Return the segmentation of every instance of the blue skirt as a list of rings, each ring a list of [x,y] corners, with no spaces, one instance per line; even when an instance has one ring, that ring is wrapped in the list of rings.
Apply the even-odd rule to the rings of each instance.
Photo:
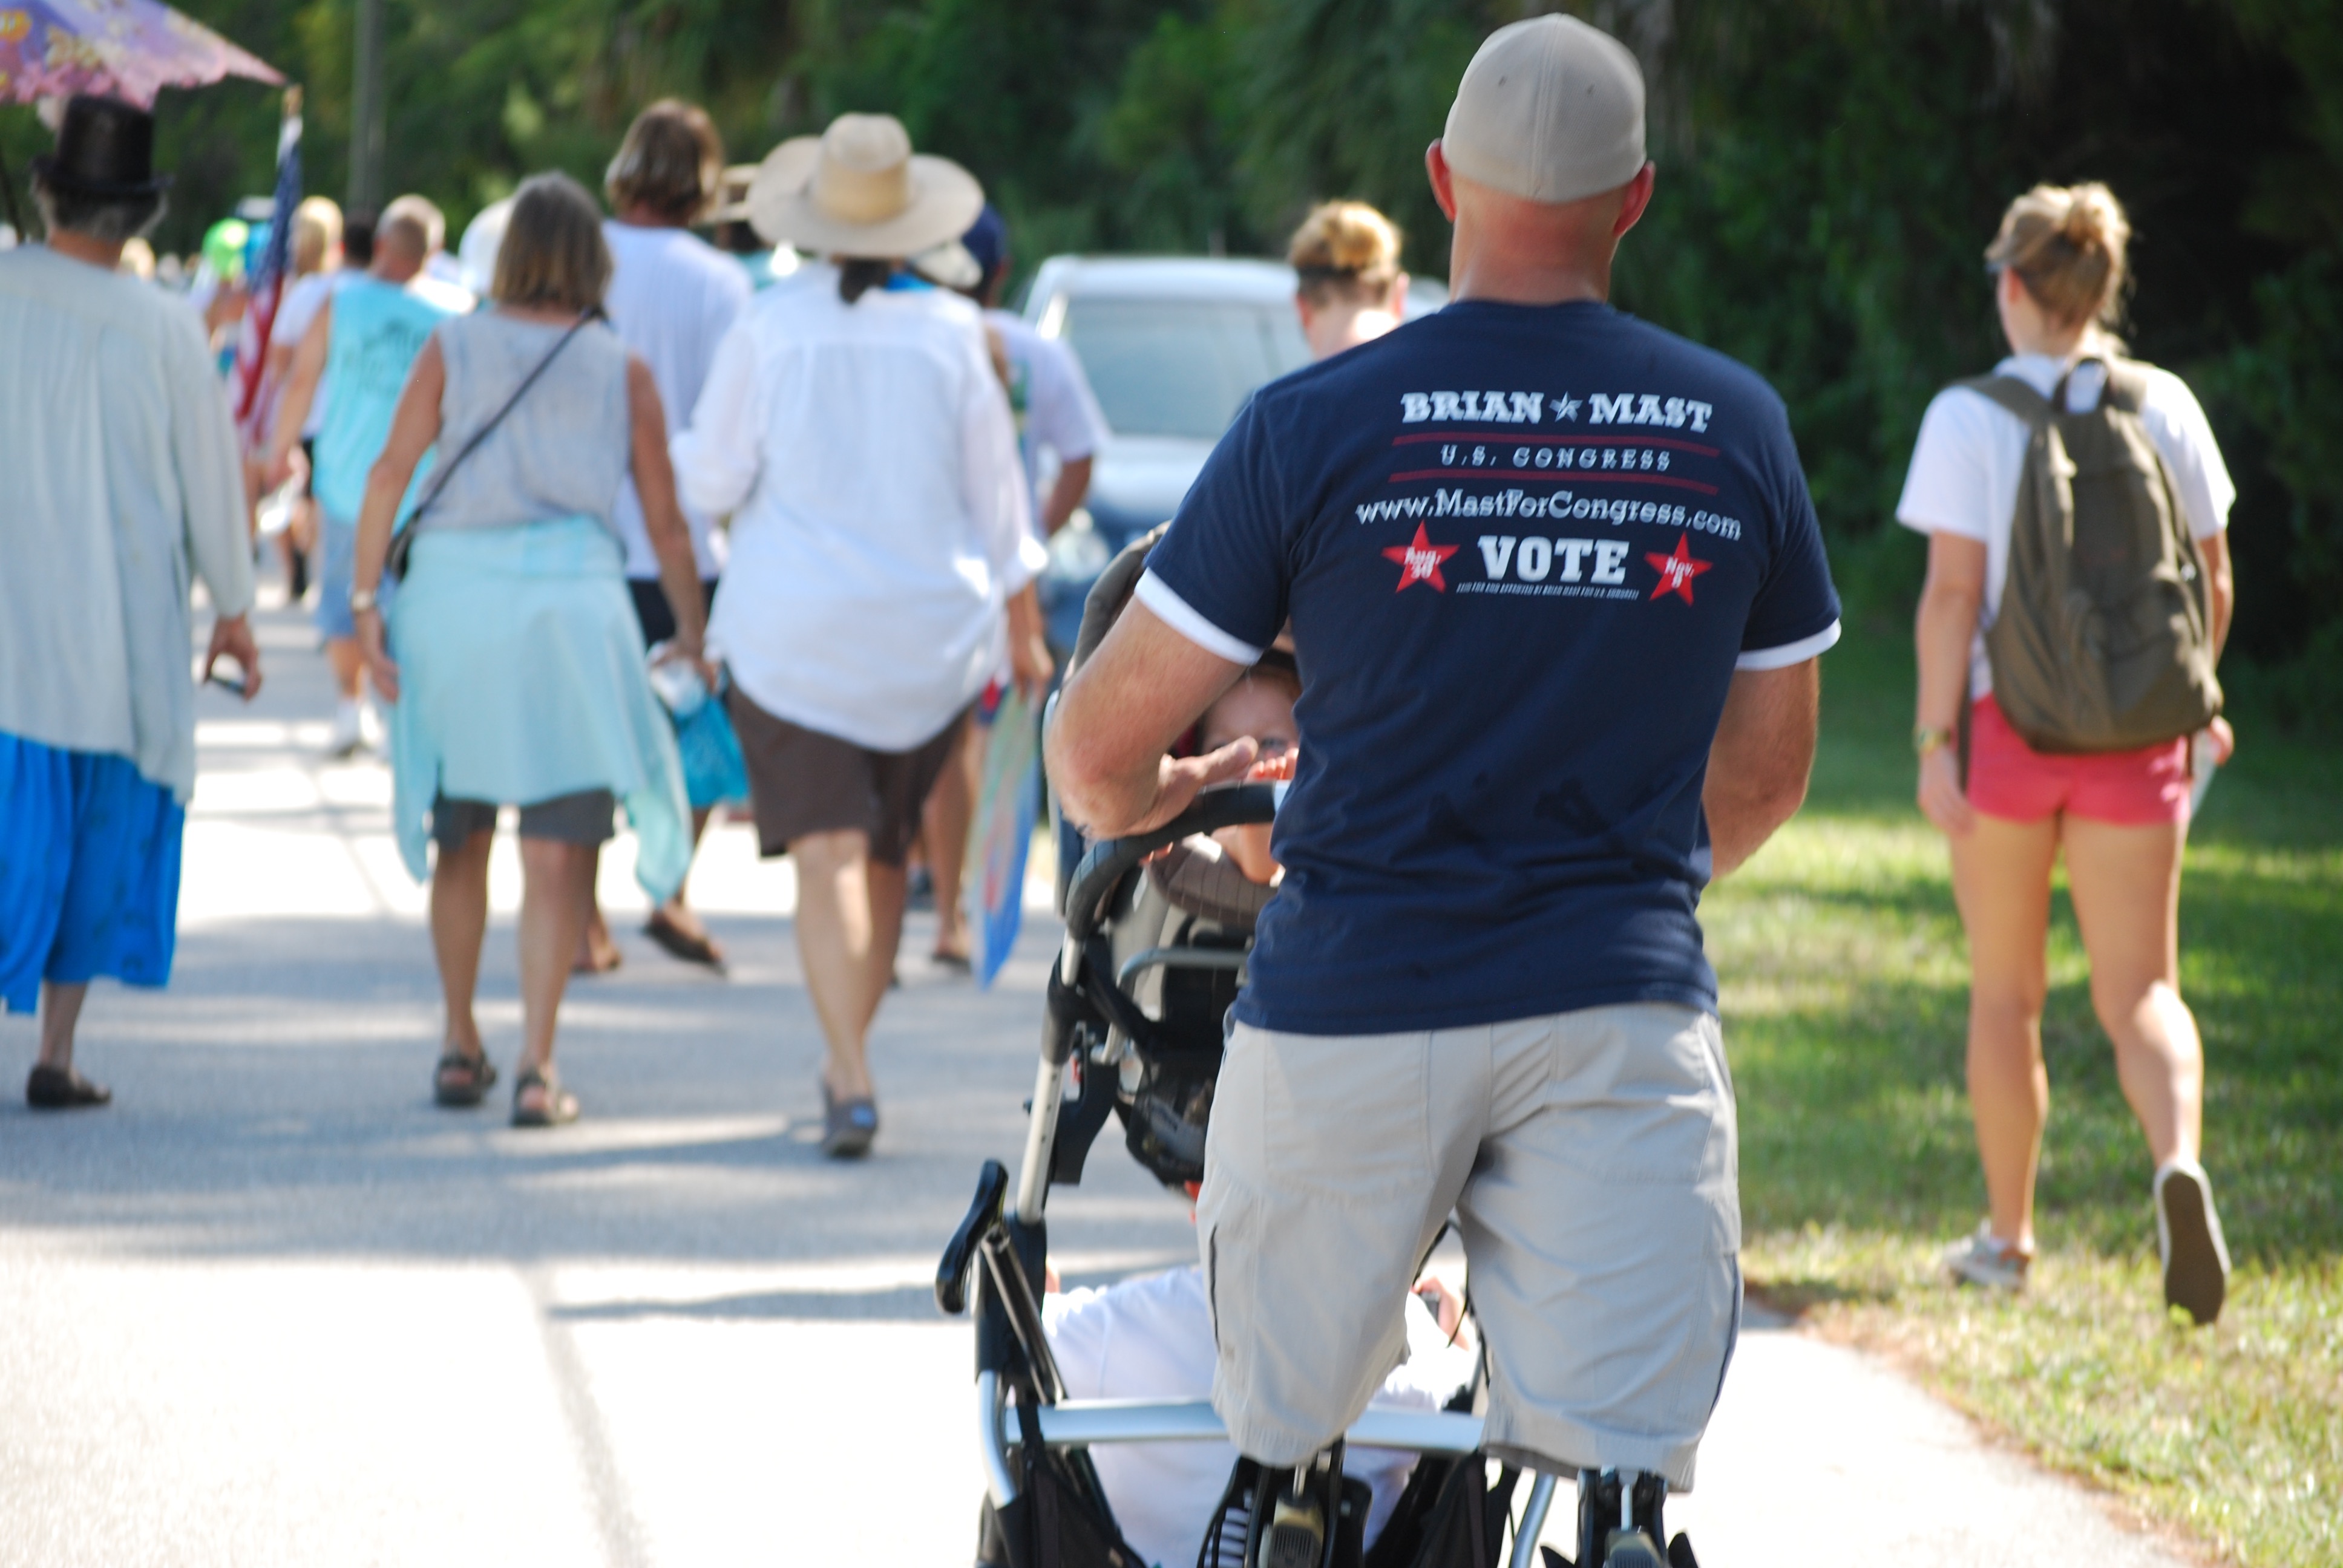
[[[104,976],[150,988],[167,984],[173,960],[185,813],[167,789],[145,779],[123,756],[65,750],[0,732],[0,1003],[16,1013],[35,1011],[42,980],[73,986]]]
[[[608,789],[623,803],[638,839],[637,879],[655,900],[664,901],[679,889],[692,853],[690,814],[673,729],[649,686],[619,547],[606,528],[582,518],[497,529],[427,531],[415,541],[407,577],[385,606],[390,651],[399,668],[401,694],[389,714],[396,836],[407,868],[419,880],[427,879],[430,811],[436,797],[523,806],[588,789]]]

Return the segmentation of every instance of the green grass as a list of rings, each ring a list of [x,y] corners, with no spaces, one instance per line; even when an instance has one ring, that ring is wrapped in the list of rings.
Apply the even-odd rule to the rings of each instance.
[[[1810,803],[1800,818],[1704,905],[1741,1102],[1743,1193],[1752,1285],[1828,1332],[1902,1356],[1943,1392],[2054,1465],[2098,1482],[2230,1562],[2315,1568],[2343,1563],[2343,752],[2266,739],[2248,728],[2192,834],[2182,900],[2183,986],[2205,1036],[2208,1067],[2206,1153],[2237,1270],[2221,1322],[2206,1332],[2167,1319],[2158,1290],[2147,1156],[2089,1006],[2087,967],[2062,887],[2056,900],[2044,1034],[2054,1098],[2038,1190],[2039,1259],[2024,1298],[1995,1301],[1941,1283],[1935,1251],[1974,1227],[1985,1206],[1962,1081],[1966,965],[1943,843],[1910,804],[1910,657],[1896,639],[1858,635],[1825,659],[1825,729]]]

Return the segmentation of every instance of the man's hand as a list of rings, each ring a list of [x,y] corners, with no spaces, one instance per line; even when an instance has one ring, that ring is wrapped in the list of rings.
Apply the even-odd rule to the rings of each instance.
[[[1206,651],[1134,599],[1125,609],[1091,659],[1067,682],[1044,744],[1049,777],[1068,818],[1097,837],[1123,837],[1161,825],[1183,810],[1204,787],[1244,779],[1258,759],[1258,744],[1247,738],[1204,757],[1173,759],[1167,751],[1246,667]]]
[[[361,655],[375,688],[386,703],[397,703],[399,696],[399,668],[387,654],[384,620],[378,609],[368,609],[355,616],[357,640]]]
[[[1009,644],[1013,684],[1030,703],[1039,703],[1047,694],[1055,665],[1045,640],[1040,634],[1018,635],[1013,628]]]
[[[1258,757],[1258,742],[1244,737],[1205,756],[1179,759],[1161,757],[1153,800],[1133,820],[1101,836],[1125,837],[1144,833],[1169,822],[1189,808],[1202,791],[1213,786],[1246,780]]]
[[[1045,637],[1045,621],[1039,608],[1036,589],[1030,584],[1010,598],[1007,607],[1007,629],[1012,681],[1028,702],[1038,705],[1047,694],[1055,668]]]
[[[262,680],[259,655],[246,615],[216,618],[211,636],[204,668],[204,678],[208,680],[222,656],[234,659],[245,673],[244,700],[250,702],[259,692]]]
[[[297,446],[274,454],[264,460],[262,486],[264,492],[272,492],[282,487],[298,475],[305,474],[307,466],[306,458]]]

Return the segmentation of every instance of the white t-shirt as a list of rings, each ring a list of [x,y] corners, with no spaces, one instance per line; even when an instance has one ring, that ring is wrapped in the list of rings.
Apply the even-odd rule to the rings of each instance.
[[[688,424],[720,343],[752,295],[751,280],[738,264],[685,229],[639,226],[607,219],[603,227],[615,266],[604,307],[624,344],[645,361],[657,386],[670,434]],[[630,472],[613,514],[627,551],[626,572],[632,578],[656,578],[659,573]],[[706,581],[719,577],[724,565],[724,544],[710,514],[686,502],[684,508],[699,577]]]
[[[1043,337],[1021,317],[1006,311],[988,310],[984,321],[999,334],[1012,371],[1011,404],[1019,417],[1020,441],[1037,518],[1046,500],[1041,457],[1046,449],[1060,466],[1092,456],[1109,437],[1108,427],[1078,359],[1065,343]]]
[[[1939,393],[1926,412],[1896,514],[1899,523],[1922,533],[1946,532],[1977,540],[1988,548],[1985,601],[1971,651],[1970,700],[1978,699],[1992,690],[1984,636],[1997,613],[2006,579],[2017,491],[2028,436],[2024,421],[1975,390],[1952,387]],[[2147,386],[2141,413],[2148,435],[2167,465],[2191,534],[2201,540],[2222,532],[2237,493],[2201,407],[2185,383],[2168,371],[2141,364]],[[2048,397],[2071,363],[2039,355],[2016,355],[1999,362],[1995,374],[2017,377]],[[2106,379],[2096,365],[2081,368],[2067,387],[2070,412],[2095,407]]]
[[[1034,532],[1011,417],[973,305],[943,290],[871,291],[850,307],[839,298],[835,268],[812,264],[785,284],[757,294],[720,345],[689,423],[669,443],[683,502],[710,516],[731,515],[730,551],[709,638],[743,692],[769,714],[873,750],[902,751],[922,745],[980,694],[1006,648],[1004,605],[1047,560]]]
[[[1210,1396],[1217,1356],[1202,1271],[1194,1266],[1126,1281],[1103,1290],[1077,1290],[1043,1302],[1044,1326],[1071,1397],[1078,1399],[1186,1399]],[[1238,1452],[1226,1441],[1095,1445],[1090,1456],[1126,1542],[1155,1568],[1184,1568],[1196,1561],[1207,1526],[1230,1478]],[[1474,1364],[1471,1352],[1448,1344],[1425,1305],[1411,1296],[1406,1312],[1409,1359],[1392,1372],[1371,1403],[1377,1407],[1437,1411],[1469,1380]],[[1373,1491],[1365,1539],[1372,1544],[1390,1517],[1418,1456],[1409,1452],[1362,1448],[1345,1451],[1344,1472],[1366,1481]]]

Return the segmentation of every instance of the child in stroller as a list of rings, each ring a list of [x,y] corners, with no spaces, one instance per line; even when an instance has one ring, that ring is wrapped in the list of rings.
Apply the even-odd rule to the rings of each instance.
[[[1042,1305],[1043,1325],[1071,1395],[1079,1400],[1208,1398],[1217,1354],[1202,1265],[1192,1265],[1087,1291],[1049,1293]],[[1222,1441],[1117,1446],[1094,1450],[1091,1462],[1125,1541],[1154,1568],[1184,1568],[1197,1559],[1208,1520],[1222,1496],[1238,1453]],[[1267,824],[1247,824],[1190,836],[1146,864],[1147,888],[1126,920],[1155,944],[1190,940],[1200,920],[1247,939],[1281,872],[1270,853]],[[1463,1330],[1461,1300],[1439,1280],[1428,1278],[1425,1292],[1409,1300],[1409,1360],[1387,1376],[1376,1408],[1436,1411],[1449,1403],[1473,1379],[1472,1339]],[[1198,722],[1197,749],[1207,753],[1243,736],[1255,739],[1264,759],[1285,758],[1297,743],[1292,711],[1300,683],[1289,658],[1272,656],[1218,699]],[[1395,1508],[1418,1455],[1407,1451],[1357,1449],[1346,1454],[1346,1473],[1367,1483],[1373,1495],[1363,1537],[1372,1548]],[[1218,999],[1180,993],[1178,970],[1144,970],[1174,988],[1167,998],[1160,983],[1141,1005],[1161,1021]]]
[[[1257,1466],[1239,1461],[1207,1520],[1184,1512],[1155,1520],[1172,1488],[1162,1460],[1093,1461],[1109,1445],[1226,1442],[1208,1399],[1211,1328],[1199,1279],[1174,1274],[1119,1287],[1126,1323],[1153,1309],[1163,1339],[1204,1335],[1203,1371],[1139,1398],[1117,1397],[1088,1363],[1095,1296],[1045,1303],[1048,1189],[1079,1182],[1089,1150],[1111,1113],[1121,1121],[1129,1152],[1168,1186],[1193,1194],[1203,1174],[1204,1146],[1226,1013],[1242,985],[1253,927],[1276,876],[1262,839],[1275,809],[1276,786],[1255,782],[1209,791],[1176,820],[1148,835],[1090,845],[1061,822],[1059,900],[1066,941],[1052,975],[1022,1167],[1014,1185],[1001,1162],[987,1161],[972,1205],[940,1264],[936,1295],[948,1313],[975,1305],[980,1441],[989,1482],[978,1562],[1010,1568],[1184,1568],[1192,1547],[1199,1568],[1252,1568],[1270,1503]],[[1442,1335],[1420,1333],[1426,1352],[1401,1369],[1400,1405],[1372,1406],[1350,1432],[1338,1520],[1318,1568],[1495,1568],[1510,1531],[1513,1568],[1534,1565],[1555,1478],[1537,1476],[1514,1518],[1515,1473],[1480,1454],[1481,1421],[1469,1409],[1485,1374],[1473,1352],[1441,1353]],[[1299,680],[1289,659],[1257,669],[1208,720],[1269,729],[1282,698],[1291,742],[1290,703]],[[1118,557],[1093,591],[1073,666],[1093,651],[1141,573],[1151,536]],[[1618,1478],[1581,1493],[1581,1541],[1621,1516]],[[1387,1483],[1379,1489],[1358,1473],[1380,1466]],[[1369,1461],[1368,1449],[1398,1451],[1392,1460]]]

